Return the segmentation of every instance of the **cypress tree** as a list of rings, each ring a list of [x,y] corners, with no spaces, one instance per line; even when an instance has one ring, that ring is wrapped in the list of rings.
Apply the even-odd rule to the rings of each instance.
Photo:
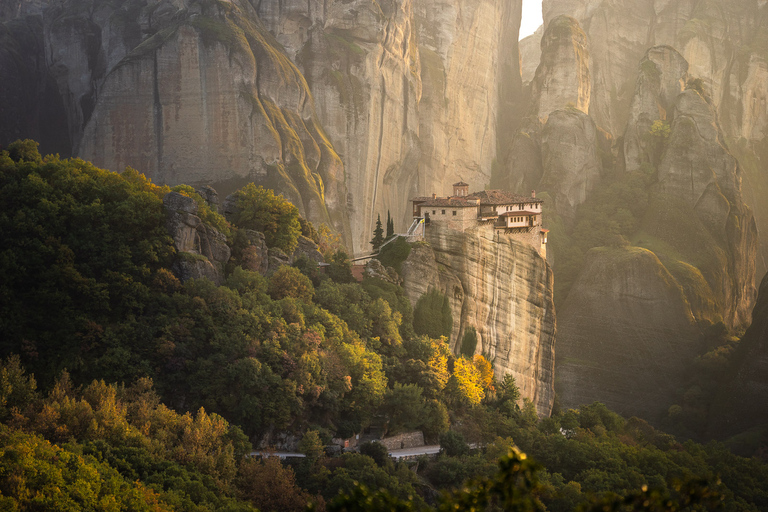
[[[391,218],[389,210],[388,209],[387,216],[387,220],[386,239],[388,239],[394,235],[394,223],[392,218]]]
[[[377,217],[376,227],[373,233],[373,238],[370,242],[372,246],[374,251],[378,251],[384,241],[383,233],[384,232],[379,214]]]

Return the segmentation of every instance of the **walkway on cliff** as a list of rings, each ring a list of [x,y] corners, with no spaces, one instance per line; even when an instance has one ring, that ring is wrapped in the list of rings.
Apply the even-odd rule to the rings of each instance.
[[[382,248],[401,237],[409,238],[415,235],[418,229],[423,223],[423,219],[417,218],[413,222],[406,233],[395,233],[388,239],[376,250],[369,253],[360,253],[352,256],[349,261],[353,262],[372,259],[379,254]]]

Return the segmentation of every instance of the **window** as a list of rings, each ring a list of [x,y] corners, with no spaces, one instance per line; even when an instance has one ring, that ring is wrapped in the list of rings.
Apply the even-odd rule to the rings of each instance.
[[[455,209],[453,212],[452,210],[452,215],[455,216],[457,216],[457,212]]]
[[[446,210],[443,210],[442,209],[441,214],[444,215],[446,214]]]
[[[436,210],[433,210],[432,213],[434,216],[436,214]]]

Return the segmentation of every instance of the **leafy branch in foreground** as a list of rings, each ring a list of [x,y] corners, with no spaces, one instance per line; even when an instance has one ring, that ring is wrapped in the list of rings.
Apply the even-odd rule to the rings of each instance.
[[[327,505],[327,512],[373,512],[396,511],[406,512],[435,510],[439,512],[492,510],[535,512],[548,510],[539,499],[545,488],[538,482],[542,467],[513,446],[507,454],[499,460],[499,469],[493,477],[479,479],[458,490],[444,493],[437,508],[419,507],[413,499],[398,499],[385,490],[372,491],[358,482],[351,492],[340,494]],[[683,484],[678,484],[674,486],[675,495],[643,486],[640,490],[621,496],[610,493],[600,497],[594,497],[577,509],[582,512],[604,512],[642,510],[661,512],[674,512],[682,510],[712,510],[718,507],[724,497],[705,480],[692,480]]]

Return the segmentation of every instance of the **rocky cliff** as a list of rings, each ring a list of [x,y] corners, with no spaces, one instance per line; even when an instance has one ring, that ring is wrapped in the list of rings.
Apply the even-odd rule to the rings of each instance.
[[[761,184],[760,159],[750,154],[756,141],[735,143],[731,134],[742,136],[750,114],[731,115],[742,95],[761,97],[756,80],[750,94],[734,84],[743,83],[747,75],[724,78],[730,72],[719,69],[725,60],[739,66],[736,56],[705,54],[718,62],[704,70],[702,47],[690,42],[697,38],[709,48],[713,40],[756,56],[746,27],[761,26],[762,7],[746,2],[731,3],[715,13],[711,8],[726,2],[649,2],[544,0],[545,25],[538,54],[533,47],[537,36],[523,42],[521,56],[541,59],[531,80],[530,117],[521,125],[497,183],[522,192],[535,188],[553,199],[547,203],[552,230],[554,271],[564,293],[558,297],[558,390],[566,407],[601,400],[622,411],[658,421],[674,401],[679,378],[700,354],[700,326],[721,320],[733,330],[748,325],[754,300],[758,225],[747,201],[761,202],[753,190],[742,194],[742,177]],[[723,91],[721,81],[730,80],[730,92]],[[570,96],[570,108],[556,105]],[[752,164],[745,173],[739,159]]]
[[[542,119],[546,119],[551,112],[570,106],[585,113],[589,112],[591,96],[590,58],[588,38],[575,18],[560,15],[549,23],[541,41],[541,59],[532,83],[532,112]]]
[[[357,0],[325,2],[321,5],[302,1],[260,2],[258,13],[307,77],[324,127],[346,165],[354,250],[365,249],[377,214],[390,210],[395,216],[398,231],[410,224],[408,200],[415,195],[446,192],[459,177],[475,188],[482,188],[489,182],[499,140],[506,141],[519,116],[521,85],[517,43],[521,3],[498,0],[390,0],[379,2]]]
[[[758,426],[762,434],[762,442],[764,446],[768,440],[768,410],[763,406],[768,395],[768,274],[762,282],[758,299],[753,314],[754,321],[743,337],[735,355],[727,384],[722,387],[712,408],[716,412],[710,434],[724,437],[739,434]],[[756,433],[754,429],[749,437],[754,438]]]
[[[683,383],[685,372],[700,348],[697,343],[698,335],[690,305],[682,288],[653,252],[639,248],[599,248],[588,253],[588,262],[578,278],[560,311],[558,321],[557,388],[563,406],[569,407],[601,401],[610,408],[627,416],[635,415],[657,423],[675,399],[678,387]]]
[[[543,0],[543,12],[545,26],[560,15],[576,17],[586,34],[593,58],[591,70],[592,84],[592,99],[589,112],[597,124],[617,138],[622,135],[635,107],[632,103],[638,69],[636,64],[652,47],[665,46],[673,48],[687,61],[690,78],[697,79],[716,113],[725,138],[742,167],[745,186],[744,200],[754,211],[758,229],[768,230],[768,203],[762,200],[768,189],[768,173],[763,172],[768,146],[766,127],[768,123],[768,49],[764,35],[768,27],[768,4],[757,0],[718,0],[703,2],[684,0],[655,0],[647,2],[627,0]],[[522,44],[522,56],[538,63],[541,53],[533,37]],[[764,237],[757,260],[760,273],[768,271],[768,237]],[[529,69],[534,64],[523,62],[523,69]]]
[[[508,145],[522,107],[517,39],[521,5],[503,0],[366,0],[311,2],[288,0],[278,2],[191,0],[128,1],[118,4],[95,1],[3,0],[0,15],[10,24],[3,28],[0,63],[3,76],[20,77],[2,85],[4,121],[0,124],[1,144],[22,136],[42,139],[44,151],[54,150],[91,159],[98,165],[118,170],[129,164],[162,183],[210,184],[224,194],[252,180],[282,191],[310,220],[331,224],[355,250],[365,249],[377,214],[391,210],[399,230],[408,225],[408,198],[446,190],[460,177],[478,189],[488,184],[499,144]],[[37,23],[33,45],[23,39],[24,29],[9,26],[30,19]]]
[[[497,377],[506,374],[514,375],[523,397],[533,400],[540,415],[550,415],[554,399],[555,312],[553,301],[553,278],[551,269],[534,248],[498,234],[489,226],[475,228],[461,232],[434,223],[426,229],[426,243],[417,243],[402,266],[405,291],[413,304],[431,288],[437,288],[449,298],[454,322],[450,346],[455,350],[457,342],[468,327],[475,327],[478,339],[477,353],[490,354]]]
[[[636,64],[650,47],[666,45],[677,49],[689,63],[691,74],[703,80],[728,134],[760,140],[768,115],[764,103],[765,82],[755,78],[765,71],[766,46],[762,36],[768,22],[766,4],[757,0],[718,0],[710,2],[696,2],[688,0],[655,0],[648,2],[624,0],[544,0],[543,5],[544,26],[560,15],[572,16],[579,21],[587,35],[594,59],[592,79],[595,106],[591,112],[597,123],[615,135],[622,133],[626,123],[627,105],[631,101],[637,72]]]
[[[128,165],[137,168],[157,182],[172,184],[215,185],[223,194],[252,180],[275,189],[291,200],[309,220],[330,225],[348,238],[350,234],[346,207],[347,197],[343,165],[318,120],[307,82],[262,23],[248,0],[225,2],[205,0],[112,3],[71,1],[38,3],[38,13],[22,21],[42,20],[38,38],[15,59],[4,59],[18,68],[32,49],[39,48],[36,81],[20,80],[12,92],[32,96],[31,109],[41,94],[45,97],[52,81],[62,104],[70,153],[89,159],[99,166],[119,171]],[[28,93],[24,89],[40,83]],[[15,33],[6,32],[9,41]]]

